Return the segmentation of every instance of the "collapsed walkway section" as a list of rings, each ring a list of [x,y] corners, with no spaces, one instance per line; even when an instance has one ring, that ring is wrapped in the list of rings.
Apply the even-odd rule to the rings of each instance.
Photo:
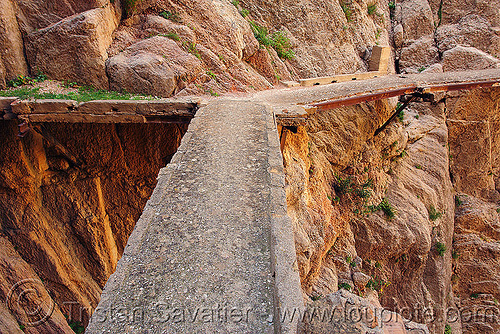
[[[263,104],[241,101],[217,100],[200,109],[191,123],[179,149],[169,165],[159,173],[157,186],[131,236],[116,271],[107,282],[99,304],[85,333],[296,333],[296,323],[280,323],[279,311],[285,308],[303,307],[291,225],[286,215],[283,168],[276,126],[271,112]]]

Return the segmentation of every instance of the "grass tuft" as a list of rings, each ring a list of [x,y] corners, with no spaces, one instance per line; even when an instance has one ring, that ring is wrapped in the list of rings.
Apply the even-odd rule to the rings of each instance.
[[[429,219],[432,221],[434,221],[442,217],[442,213],[436,210],[436,208],[432,205],[431,205],[428,210],[429,215]]]

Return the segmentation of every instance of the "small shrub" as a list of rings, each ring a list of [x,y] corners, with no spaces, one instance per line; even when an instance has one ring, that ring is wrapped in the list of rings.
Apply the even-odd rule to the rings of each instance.
[[[141,0],[124,0],[124,6],[125,16],[128,17],[132,16],[134,13],[136,9],[136,7],[137,3]]]
[[[422,167],[422,166],[417,164],[418,165],[415,165],[416,170],[417,169],[420,169],[421,171]]]
[[[376,261],[375,266],[378,270],[379,269],[383,266],[377,261]]]
[[[445,327],[444,334],[452,334],[452,330],[450,325],[448,324],[446,324]]]
[[[238,8],[240,3],[239,2],[238,0],[232,0],[231,2],[234,6]]]
[[[166,11],[161,11],[159,15],[164,18],[176,23],[180,23],[181,21],[181,19],[178,13],[174,12]]]
[[[495,212],[500,213],[500,207],[495,210],[497,211]]]
[[[11,80],[6,84],[10,87],[12,87],[16,88],[23,85],[33,85],[47,80],[47,76],[41,72],[37,72],[37,73],[34,78],[27,76],[26,76],[21,75],[16,78],[17,79]]]
[[[456,194],[455,199],[455,206],[458,207],[462,205],[463,203],[463,202],[458,194],[457,196]],[[497,211],[498,213],[498,208]]]
[[[320,293],[320,295],[314,295],[310,297],[312,299],[310,300],[316,301],[322,298],[323,297]]]
[[[350,291],[351,291],[352,287],[347,283],[338,283],[338,289],[344,289]]]
[[[372,205],[368,207],[371,212],[382,210],[388,219],[393,219],[395,216],[395,211],[392,206],[387,200],[385,197],[380,203],[379,205],[375,206]]]
[[[432,221],[434,221],[438,219],[442,216],[442,213],[437,211],[436,208],[432,205],[431,205],[428,210],[429,218]]]
[[[295,55],[294,51],[292,50],[292,46],[290,41],[288,37],[286,36],[284,32],[280,31],[276,31],[278,32],[273,33],[271,37],[271,41],[272,41],[271,45],[276,51],[279,57],[283,59],[292,59],[296,56]]]
[[[267,28],[262,26],[255,22],[249,19],[249,23],[253,32],[255,37],[260,44],[264,46],[270,46],[271,44],[271,40],[268,35],[268,31]]]
[[[388,5],[390,10],[395,10],[396,6],[395,2],[394,1],[390,1]]]
[[[353,187],[352,178],[350,177],[342,178],[341,176],[337,175],[335,176],[336,180],[336,184],[334,186],[336,193],[341,194],[347,194],[352,192],[353,191]]]
[[[85,329],[83,325],[78,321],[69,320],[68,323],[70,327],[76,334],[80,334],[84,333]]]
[[[209,70],[205,72],[207,73],[206,74],[210,76],[211,78],[215,80],[217,79],[217,75],[210,70]]]
[[[250,14],[248,10],[246,9],[242,9],[240,12],[240,14],[243,15],[241,16],[245,18]]]
[[[479,294],[477,293],[472,293],[470,296],[471,299],[477,299],[479,296]]]
[[[372,3],[367,6],[368,15],[374,15],[376,13],[377,9],[377,5],[376,3]]]
[[[201,60],[201,55],[197,49],[196,44],[194,43],[189,43],[187,44],[188,52],[190,53],[197,57],[197,58]]]
[[[343,11],[345,15],[347,22],[351,22],[352,20],[352,11],[349,4],[345,2],[341,2],[340,4]]]
[[[174,32],[170,32],[166,34],[161,34],[157,36],[160,36],[165,37],[176,41],[180,41],[180,37]]]
[[[444,256],[444,255],[446,251],[446,247],[443,243],[439,242],[437,242],[436,245],[436,250],[440,256]]]
[[[402,110],[398,113],[397,117],[400,122],[403,123],[404,119],[404,111]]]
[[[422,72],[427,68],[423,66],[419,68],[418,71],[420,73]]]
[[[452,253],[452,258],[454,259],[458,259],[459,257],[458,253],[454,250]]]

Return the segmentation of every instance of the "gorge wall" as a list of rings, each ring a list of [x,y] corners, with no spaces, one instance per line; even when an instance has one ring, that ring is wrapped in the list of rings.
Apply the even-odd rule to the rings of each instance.
[[[50,143],[33,130],[23,138],[17,137],[18,129],[16,121],[0,123],[0,137],[2,143],[0,181],[1,252],[0,269],[2,278],[0,293],[2,300],[9,300],[10,288],[24,279],[38,277],[44,283],[35,287],[43,296],[45,303],[57,305],[50,321],[37,326],[25,326],[25,333],[72,333],[62,313],[74,321],[85,323],[98,303],[101,291],[109,276],[113,273],[130,234],[156,184],[156,179],[159,169],[167,163],[175,152],[186,129],[187,125],[145,124],[70,124],[60,123],[46,124],[45,129],[59,144]],[[0,333],[21,333],[20,325],[30,321],[23,312],[16,313],[15,300],[12,305],[1,304],[3,317],[0,326]],[[80,167],[71,163],[63,153],[60,144],[83,163]],[[38,300],[30,300],[36,305]]]

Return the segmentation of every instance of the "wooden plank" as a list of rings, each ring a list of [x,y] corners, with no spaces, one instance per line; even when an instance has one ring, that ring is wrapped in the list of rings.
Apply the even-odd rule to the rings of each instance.
[[[306,79],[300,79],[299,81],[301,86],[308,87],[318,85],[323,85],[327,84],[344,82],[358,80],[363,80],[367,79],[376,78],[382,74],[379,72],[365,72],[363,73],[359,73],[339,75],[335,76],[323,77],[312,78]]]

